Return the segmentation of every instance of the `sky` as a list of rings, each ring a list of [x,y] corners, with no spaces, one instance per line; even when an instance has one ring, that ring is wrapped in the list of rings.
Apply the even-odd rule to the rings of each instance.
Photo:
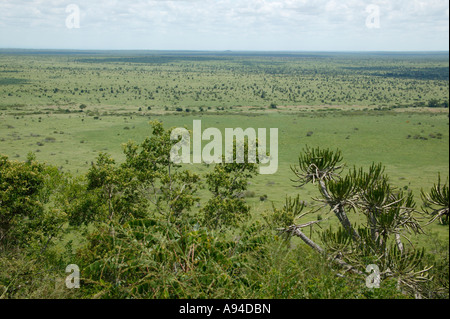
[[[186,50],[283,51],[449,51],[449,0],[170,0],[0,0],[0,48],[104,50]]]

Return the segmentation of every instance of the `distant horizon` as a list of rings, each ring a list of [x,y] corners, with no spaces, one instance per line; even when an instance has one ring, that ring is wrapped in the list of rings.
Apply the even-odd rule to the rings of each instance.
[[[216,49],[89,49],[67,48],[37,48],[39,47],[31,48],[9,47],[0,47],[0,50],[21,51],[19,50],[28,51],[34,51],[38,50],[45,51],[78,51],[82,52],[93,51],[101,52],[112,51],[125,52],[123,51],[136,52],[205,52],[270,52],[277,53],[275,52],[298,53],[449,53],[450,50],[265,50],[233,49],[222,49],[224,50]]]

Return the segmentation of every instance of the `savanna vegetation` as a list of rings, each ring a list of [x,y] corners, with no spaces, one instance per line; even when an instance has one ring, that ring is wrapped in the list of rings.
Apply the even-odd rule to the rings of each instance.
[[[448,298],[449,263],[448,256],[448,54],[355,54],[159,52],[100,52],[16,51],[0,50],[0,246],[0,298],[318,298]],[[279,169],[275,175],[258,176],[258,164],[174,165],[169,159],[171,146],[170,133],[172,127],[192,127],[192,119],[201,119],[204,127],[279,127]],[[80,289],[68,289],[64,281],[68,264],[78,264],[81,276]],[[368,288],[368,283],[374,284],[368,265],[376,265],[379,270],[379,288]]]
[[[257,107],[268,106],[272,103],[284,106],[307,105],[330,105],[391,107],[424,106],[448,107],[448,84],[449,74],[447,53],[422,54],[369,53],[365,54],[337,53],[313,53],[173,52],[128,52],[126,57],[123,52],[102,52],[14,51],[2,50],[0,62],[0,106],[45,106],[78,111],[79,105],[109,105],[108,111],[127,109],[148,111],[148,108],[203,110],[252,106]]]

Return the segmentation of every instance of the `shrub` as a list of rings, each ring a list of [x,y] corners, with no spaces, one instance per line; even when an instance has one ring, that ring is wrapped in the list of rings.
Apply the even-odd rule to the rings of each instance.
[[[256,196],[254,191],[247,190],[243,193],[243,197],[248,198],[254,198]]]

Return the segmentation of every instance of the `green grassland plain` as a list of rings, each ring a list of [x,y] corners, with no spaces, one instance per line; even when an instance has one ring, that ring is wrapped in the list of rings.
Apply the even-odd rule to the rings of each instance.
[[[233,128],[279,128],[279,169],[275,175],[259,175],[251,181],[247,199],[256,217],[273,205],[281,206],[286,195],[299,194],[307,202],[317,195],[316,188],[295,189],[291,180],[290,167],[296,164],[298,155],[306,145],[341,149],[348,168],[354,165],[366,167],[372,163],[383,162],[394,186],[413,191],[419,203],[421,189],[429,189],[436,181],[439,173],[446,179],[449,170],[448,53],[385,54],[327,53],[272,53],[150,52],[22,51],[0,50],[0,152],[13,159],[24,160],[28,152],[34,152],[38,159],[75,174],[84,174],[100,152],[107,152],[120,162],[122,158],[121,145],[130,140],[141,142],[150,134],[149,120],[161,120],[167,128],[185,126],[192,130],[192,120],[202,120],[202,127]],[[448,228],[436,225],[431,229],[448,240]],[[209,169],[203,165],[189,165],[191,170],[202,173]],[[267,195],[268,201],[260,201],[261,195]]]

